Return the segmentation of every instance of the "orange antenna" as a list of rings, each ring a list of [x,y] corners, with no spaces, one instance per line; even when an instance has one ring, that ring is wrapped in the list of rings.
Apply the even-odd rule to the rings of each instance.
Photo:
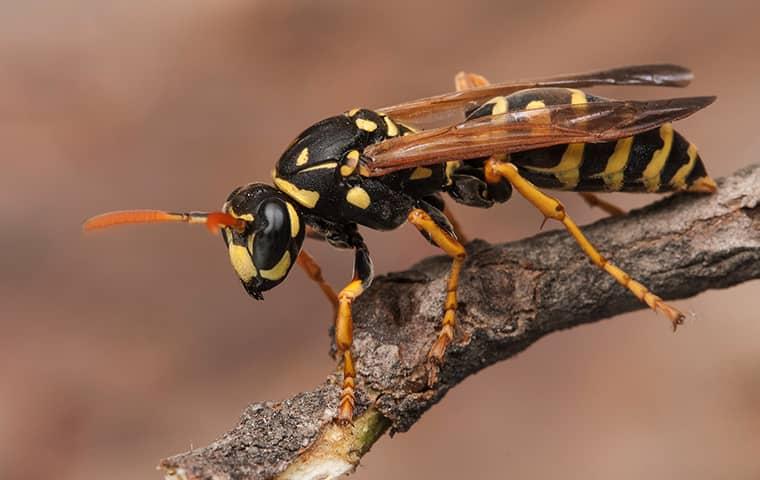
[[[86,232],[118,225],[150,223],[181,222],[195,224],[205,224],[211,233],[216,234],[221,227],[230,227],[240,230],[245,229],[245,221],[224,212],[199,212],[177,213],[155,210],[126,210],[106,213],[89,218],[83,223],[83,230]]]

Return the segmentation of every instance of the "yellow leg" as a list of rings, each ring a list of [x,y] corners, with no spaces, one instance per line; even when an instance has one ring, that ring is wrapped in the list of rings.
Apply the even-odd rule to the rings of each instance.
[[[332,306],[334,315],[337,313],[338,305],[338,299],[336,294],[332,287],[325,281],[322,275],[320,267],[314,258],[305,250],[302,250],[297,258],[297,263],[304,271],[310,279],[316,282]]]
[[[343,380],[338,413],[338,421],[342,423],[348,423],[352,420],[355,403],[355,379],[356,375],[351,352],[353,325],[352,321],[351,304],[363,291],[362,280],[354,279],[338,294],[338,313],[335,326],[335,338],[338,351],[343,356]]]
[[[485,86],[489,85],[490,83],[486,78],[478,74],[466,72],[459,72],[455,77],[455,85],[456,91],[463,91]]]
[[[684,316],[681,312],[665,303],[662,299],[651,292],[643,285],[632,278],[622,270],[605,259],[588,240],[583,234],[573,220],[566,214],[564,206],[557,200],[543,193],[527,180],[520,175],[516,166],[508,162],[501,161],[497,158],[491,158],[485,164],[485,177],[487,182],[496,182],[502,177],[506,178],[518,192],[537,208],[547,219],[551,218],[561,222],[593,263],[608,273],[619,283],[630,290],[637,297],[654,310],[664,313],[671,321],[674,329],[683,322]]]
[[[428,234],[434,243],[447,253],[453,260],[447,284],[447,288],[444,306],[444,312],[441,329],[437,338],[428,354],[428,359],[431,365],[428,383],[432,386],[437,380],[437,369],[442,363],[446,349],[453,339],[456,320],[457,292],[460,270],[466,256],[465,247],[434,222],[430,215],[419,209],[414,209],[409,213],[408,220],[420,230]]]
[[[460,72],[456,74],[454,82],[456,90],[459,92],[471,89],[490,85],[490,82],[483,76],[478,74],[467,72]],[[460,224],[453,215],[448,205],[446,204],[443,212],[451,223],[458,240],[464,245],[470,242],[463,232]]]
[[[626,214],[624,210],[609,202],[600,198],[596,195],[592,193],[588,192],[579,192],[580,195],[584,200],[590,207],[597,207],[604,211],[611,216],[617,216]]]

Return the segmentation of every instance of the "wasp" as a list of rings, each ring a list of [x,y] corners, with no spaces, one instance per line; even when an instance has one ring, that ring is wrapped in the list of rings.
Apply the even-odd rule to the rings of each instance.
[[[371,285],[373,277],[372,259],[357,226],[389,231],[409,222],[429,241],[453,259],[442,306],[441,328],[427,355],[431,387],[435,383],[447,349],[455,335],[459,274],[466,256],[463,237],[445,211],[442,193],[467,206],[486,208],[507,201],[515,190],[540,211],[544,218],[560,222],[592,262],[654,310],[666,315],[675,329],[685,316],[603,256],[581,231],[560,202],[541,189],[578,191],[590,202],[618,214],[614,206],[593,196],[595,192],[714,192],[717,184],[708,176],[695,146],[673,129],[672,122],[688,116],[712,103],[716,98],[706,96],[647,101],[619,101],[596,96],[580,89],[601,85],[686,86],[694,77],[688,69],[674,65],[642,65],[536,80],[491,84],[481,75],[460,72],[455,79],[457,91],[376,110],[357,108],[312,124],[287,147],[272,172],[273,185],[253,182],[233,190],[219,211],[181,213],[153,210],[133,210],[102,214],[85,221],[85,231],[124,223],[179,222],[204,224],[223,239],[234,270],[248,294],[256,299],[284,281],[294,264],[299,264],[327,295],[335,310],[335,343],[342,363],[343,379],[337,421],[348,422],[353,418],[356,372],[352,352],[352,303]],[[337,293],[324,281],[318,263],[301,247],[307,234],[340,249],[353,249],[355,256],[352,280]]]

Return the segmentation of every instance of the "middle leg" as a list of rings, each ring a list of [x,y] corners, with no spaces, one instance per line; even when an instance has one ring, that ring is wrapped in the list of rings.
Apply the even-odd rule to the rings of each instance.
[[[452,264],[447,283],[446,297],[444,303],[444,313],[439,334],[428,354],[429,368],[428,384],[432,387],[437,381],[438,368],[442,365],[445,352],[454,337],[456,321],[456,311],[458,303],[457,290],[461,268],[466,256],[465,248],[448,230],[435,221],[434,217],[420,208],[415,208],[408,214],[408,221],[416,227],[432,242],[452,257]]]

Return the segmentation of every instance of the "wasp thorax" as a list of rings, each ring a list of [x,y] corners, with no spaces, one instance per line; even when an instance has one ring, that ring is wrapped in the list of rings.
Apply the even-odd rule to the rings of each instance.
[[[223,206],[225,212],[245,222],[244,228],[236,229],[228,227],[224,229],[224,238],[233,268],[249,294],[255,298],[263,299],[261,292],[273,288],[285,279],[300,251],[305,231],[301,216],[295,205],[283,194],[271,186],[263,184],[249,184],[232,192]]]

